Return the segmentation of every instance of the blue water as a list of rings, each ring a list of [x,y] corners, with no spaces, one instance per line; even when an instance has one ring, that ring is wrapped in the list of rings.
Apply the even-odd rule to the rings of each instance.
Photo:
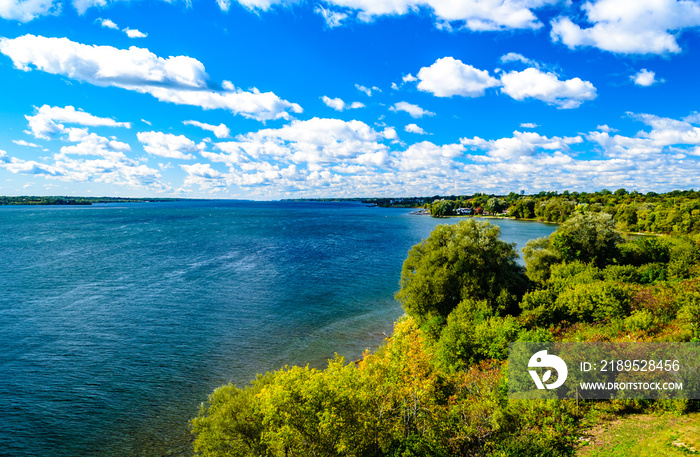
[[[321,368],[335,352],[356,360],[365,348],[378,346],[402,311],[393,298],[408,248],[428,235],[436,223],[456,223],[457,219],[440,220],[409,214],[410,210],[367,207],[358,203],[315,203],[220,201],[98,205],[87,207],[0,207],[0,456],[70,456],[191,455],[188,421],[213,389],[230,381],[243,386],[257,373],[280,368],[286,364],[308,364]],[[528,239],[548,235],[555,226],[501,219],[503,238],[523,246]]]

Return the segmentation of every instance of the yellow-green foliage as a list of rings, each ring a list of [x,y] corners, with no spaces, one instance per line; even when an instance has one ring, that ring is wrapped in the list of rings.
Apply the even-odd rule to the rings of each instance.
[[[536,451],[535,455],[568,455],[573,442],[574,413],[559,402],[535,405],[519,402],[509,402],[500,364],[486,361],[462,371],[444,371],[439,368],[430,345],[412,319],[407,318],[397,324],[391,338],[375,353],[367,352],[359,363],[346,365],[341,357],[331,360],[325,370],[297,367],[288,368],[261,377],[245,390],[226,385],[215,391],[192,422],[196,453],[205,456],[387,456],[510,455],[514,445],[520,450]],[[515,441],[505,448],[506,436]]]

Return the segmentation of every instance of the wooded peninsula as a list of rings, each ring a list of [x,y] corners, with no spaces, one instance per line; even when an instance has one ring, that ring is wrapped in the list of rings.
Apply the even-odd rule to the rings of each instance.
[[[700,200],[697,191],[640,194],[621,190],[610,192],[494,196],[486,195],[439,197],[409,204],[427,209],[437,217],[470,208],[474,214],[500,215],[562,223],[550,236],[530,241],[524,249],[525,268],[519,265],[515,245],[500,240],[498,226],[471,218],[435,227],[431,235],[411,249],[403,265],[397,298],[406,313],[379,349],[365,352],[359,361],[349,363],[337,355],[324,370],[295,366],[260,375],[247,386],[225,385],[214,391],[191,422],[197,456],[527,456],[590,456],[688,455],[700,449],[700,400],[577,400],[569,399],[517,400],[508,397],[507,360],[509,342],[700,342]],[[408,205],[405,199],[365,200],[386,207]],[[624,238],[628,231],[648,231],[663,236]]]

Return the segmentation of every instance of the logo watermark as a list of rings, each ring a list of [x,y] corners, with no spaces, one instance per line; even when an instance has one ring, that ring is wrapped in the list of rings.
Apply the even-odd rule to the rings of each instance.
[[[513,343],[509,346],[508,373],[509,398],[563,398],[608,399],[618,398],[637,399],[656,399],[665,398],[700,399],[700,343]]]
[[[568,370],[565,362],[558,356],[547,353],[547,350],[543,350],[534,354],[530,359],[527,367],[534,368],[539,367],[552,368],[557,371],[557,380],[550,384],[543,384],[551,378],[552,371],[550,369],[546,371],[541,379],[540,378],[536,370],[529,370],[529,373],[538,389],[542,390],[546,389],[554,389],[559,387],[565,383],[568,374]]]

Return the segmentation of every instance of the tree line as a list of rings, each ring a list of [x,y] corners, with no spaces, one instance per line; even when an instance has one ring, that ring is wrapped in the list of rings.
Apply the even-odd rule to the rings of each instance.
[[[689,234],[700,233],[700,192],[692,190],[661,193],[649,192],[645,194],[635,191],[629,192],[624,189],[619,189],[614,192],[605,189],[597,192],[542,192],[531,195],[523,195],[512,192],[507,195],[492,195],[479,193],[472,195],[453,196],[414,197],[402,199],[381,199],[365,200],[383,206],[406,206],[411,205],[428,209],[434,217],[452,216],[460,214],[483,215],[499,215],[518,219],[537,220],[545,222],[562,223],[576,214],[591,213],[605,213],[610,215],[619,230],[629,232]]]

